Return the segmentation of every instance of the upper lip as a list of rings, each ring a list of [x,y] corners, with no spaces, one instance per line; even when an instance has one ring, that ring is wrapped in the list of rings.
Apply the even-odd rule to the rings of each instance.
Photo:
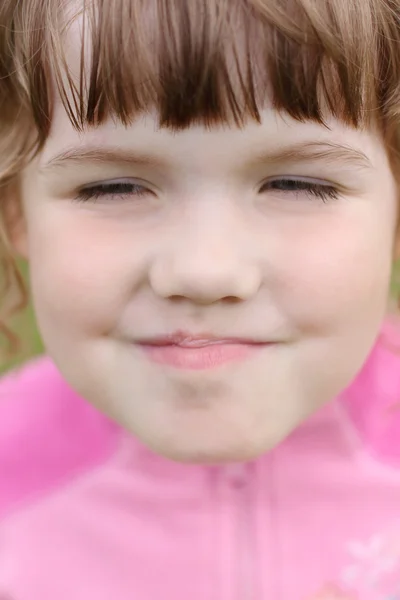
[[[182,331],[177,331],[172,333],[144,338],[142,338],[136,342],[142,345],[163,346],[169,346],[173,345],[183,347],[194,348],[203,347],[211,345],[224,344],[247,344],[249,345],[264,344],[268,342],[249,337],[229,336],[219,336],[208,333],[202,333],[198,334]]]

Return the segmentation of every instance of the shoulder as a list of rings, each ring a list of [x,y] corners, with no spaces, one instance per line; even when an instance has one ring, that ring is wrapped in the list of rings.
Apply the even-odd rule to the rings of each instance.
[[[117,428],[81,398],[66,384],[54,364],[48,358],[40,358],[8,374],[0,380],[0,517],[15,505],[34,495],[44,493],[76,473],[93,466],[106,459],[114,447],[117,432]]]
[[[388,318],[384,324],[376,343],[359,374],[342,395],[340,399],[356,429],[358,435],[363,443],[375,457],[384,462],[400,467],[400,321],[394,318]]]

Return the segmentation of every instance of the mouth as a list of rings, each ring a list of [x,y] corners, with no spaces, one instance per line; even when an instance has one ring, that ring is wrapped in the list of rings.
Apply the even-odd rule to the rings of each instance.
[[[150,361],[163,365],[179,369],[194,370],[203,370],[215,368],[231,362],[239,362],[249,359],[271,343],[263,342],[242,338],[220,338],[209,335],[194,335],[183,332],[178,332],[170,335],[143,340],[136,344]]]

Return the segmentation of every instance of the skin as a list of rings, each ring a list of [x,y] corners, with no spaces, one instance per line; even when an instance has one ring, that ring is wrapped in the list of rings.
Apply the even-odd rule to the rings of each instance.
[[[343,592],[341,589],[335,586],[330,586],[322,590],[318,595],[314,596],[312,600],[358,600],[354,596]]]
[[[312,413],[338,394],[358,372],[374,343],[386,310],[394,247],[398,193],[383,144],[375,132],[353,130],[330,119],[328,128],[312,123],[299,123],[265,108],[261,125],[249,122],[243,129],[192,127],[180,133],[157,129],[155,114],[144,115],[127,128],[111,122],[80,134],[73,130],[62,107],[57,104],[50,137],[41,154],[23,173],[21,184],[23,221],[13,239],[16,248],[30,260],[32,290],[39,325],[48,351],[70,384],[97,408],[111,416],[156,452],[178,461],[211,462],[237,461],[255,457],[275,446]],[[251,358],[200,371],[168,367],[151,362],[135,342],[144,337],[169,334],[177,330],[220,337],[243,337],[276,344],[259,349]],[[297,146],[303,149],[308,142],[343,145],[364,154],[365,164],[351,156],[327,158],[325,145],[321,157],[258,159],[259,155]],[[139,184],[144,194],[109,195],[87,202],[75,200],[82,186],[119,181]],[[274,190],[271,181],[287,176],[338,188],[339,197],[325,202],[303,190]],[[88,147],[129,152],[127,160],[54,160],[67,149]],[[140,164],[130,154],[146,155],[155,164]]]

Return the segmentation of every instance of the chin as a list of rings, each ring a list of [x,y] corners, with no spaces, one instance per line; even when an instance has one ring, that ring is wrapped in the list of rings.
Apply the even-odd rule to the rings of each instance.
[[[177,443],[169,444],[160,442],[151,444],[151,448],[155,453],[175,462],[190,464],[209,465],[216,465],[245,462],[255,459],[272,449],[277,443],[265,441],[261,444],[238,444],[237,441],[230,443],[226,440],[219,440],[212,444],[212,440],[204,440],[195,444],[195,440],[181,440]]]

